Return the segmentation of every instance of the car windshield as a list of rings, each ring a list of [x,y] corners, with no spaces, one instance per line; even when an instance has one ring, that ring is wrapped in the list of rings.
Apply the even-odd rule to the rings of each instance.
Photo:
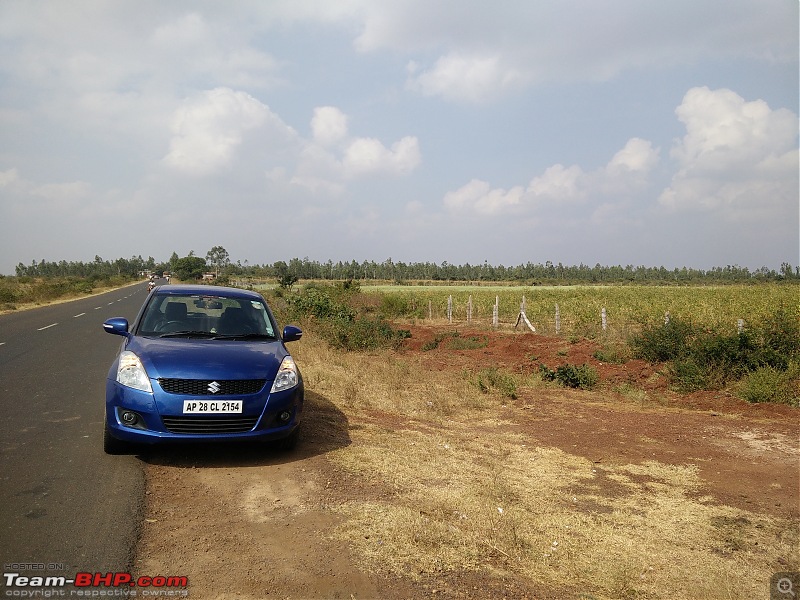
[[[233,338],[257,339],[261,337],[275,338],[275,330],[264,303],[257,300],[209,295],[196,295],[158,294],[151,299],[142,318],[138,331],[139,335],[151,337],[196,337],[220,339]]]

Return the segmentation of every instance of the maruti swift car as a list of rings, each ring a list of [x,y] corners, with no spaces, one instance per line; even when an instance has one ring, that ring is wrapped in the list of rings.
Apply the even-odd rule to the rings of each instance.
[[[303,376],[284,344],[301,338],[302,330],[289,324],[279,333],[276,321],[264,298],[256,292],[238,289],[203,285],[165,285],[153,288],[131,327],[126,319],[119,317],[109,319],[102,325],[106,331],[125,338],[107,376],[104,436],[104,450],[110,454],[124,453],[131,444],[265,440],[285,448],[292,448],[298,439],[304,400]]]

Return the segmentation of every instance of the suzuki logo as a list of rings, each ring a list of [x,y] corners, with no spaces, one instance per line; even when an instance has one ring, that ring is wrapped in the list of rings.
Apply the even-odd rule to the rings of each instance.
[[[214,381],[209,384],[207,389],[211,394],[215,394],[219,392],[221,388],[221,386],[218,382]]]

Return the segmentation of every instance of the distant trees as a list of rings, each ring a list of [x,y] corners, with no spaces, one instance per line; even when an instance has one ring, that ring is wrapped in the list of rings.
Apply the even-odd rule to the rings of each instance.
[[[210,250],[209,250],[206,256],[206,260],[209,265],[214,268],[215,275],[219,278],[220,271],[230,263],[229,254],[222,246],[215,246]]]
[[[92,279],[108,278],[113,276],[130,277],[139,277],[140,273],[146,270],[154,271],[157,266],[153,256],[144,261],[141,255],[132,257],[129,259],[119,258],[113,261],[104,260],[96,255],[94,261],[88,262],[67,261],[63,260],[58,262],[42,260],[38,262],[34,259],[30,265],[18,264],[15,270],[17,276],[42,277],[80,277]]]
[[[98,277],[119,276],[138,277],[142,271],[169,270],[182,280],[199,279],[206,270],[213,269],[217,277],[223,280],[232,276],[277,280],[281,286],[290,287],[299,280],[380,280],[401,283],[415,281],[454,282],[512,282],[528,285],[547,285],[623,283],[640,284],[744,283],[762,281],[800,281],[800,268],[783,261],[778,271],[763,267],[754,271],[735,265],[702,270],[684,267],[671,269],[665,267],[584,265],[566,265],[549,261],[542,263],[527,262],[513,266],[491,265],[486,261],[477,265],[424,262],[407,263],[389,258],[383,261],[327,261],[323,263],[304,257],[262,265],[239,261],[232,263],[228,251],[221,246],[213,246],[202,259],[192,251],[181,259],[174,251],[167,264],[159,264],[151,257],[144,261],[141,256],[108,261],[96,256],[92,263],[34,261],[29,265],[19,264],[16,268],[17,276],[65,276]]]
[[[408,263],[388,259],[382,262],[368,261],[328,261],[323,263],[306,259],[293,258],[288,262],[278,261],[271,265],[230,265],[230,273],[242,276],[283,279],[289,276],[306,280],[386,280],[398,283],[417,281],[450,282],[486,282],[495,281],[516,282],[528,285],[551,285],[621,283],[642,284],[741,283],[761,281],[800,280],[800,267],[795,268],[784,262],[779,271],[762,268],[754,271],[738,266],[715,267],[709,270],[639,266],[569,265],[547,261],[543,264],[529,262],[515,266],[491,265],[486,261],[476,265],[469,264],[457,265],[445,261],[440,264],[429,262]]]

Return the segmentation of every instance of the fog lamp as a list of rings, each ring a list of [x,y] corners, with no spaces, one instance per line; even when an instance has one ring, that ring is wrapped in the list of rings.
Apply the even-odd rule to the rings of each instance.
[[[125,425],[132,426],[136,424],[138,420],[138,416],[136,413],[129,411],[123,411],[120,416],[121,420]]]

